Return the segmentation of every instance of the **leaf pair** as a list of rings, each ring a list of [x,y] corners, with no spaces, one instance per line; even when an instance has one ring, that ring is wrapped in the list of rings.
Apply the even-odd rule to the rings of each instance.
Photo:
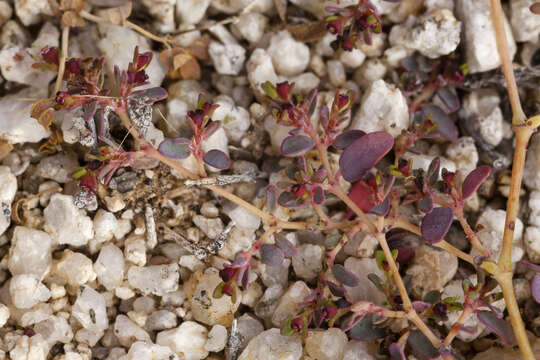
[[[280,266],[284,260],[285,256],[292,257],[297,254],[297,250],[294,245],[283,236],[278,234],[276,237],[276,245],[272,244],[263,244],[260,249],[261,257],[261,261],[265,264],[269,266]]]
[[[190,154],[190,150],[191,140],[184,138],[168,138],[160,143],[158,150],[161,154],[169,158],[179,160],[187,158]],[[224,170],[230,168],[230,158],[223,152],[216,149],[212,149],[203,155],[203,161],[208,165],[220,170]]]

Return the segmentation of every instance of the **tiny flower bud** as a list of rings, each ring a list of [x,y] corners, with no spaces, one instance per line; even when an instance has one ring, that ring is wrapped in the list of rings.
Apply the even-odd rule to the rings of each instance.
[[[201,127],[204,120],[204,114],[203,110],[199,109],[198,110],[190,111],[188,112],[188,116],[195,125],[195,126],[199,128]]]
[[[261,87],[264,93],[273,100],[277,99],[278,95],[275,85],[269,81],[267,81],[261,85]]]
[[[221,279],[225,282],[227,282],[231,280],[234,276],[237,270],[229,266],[225,266],[225,268],[219,271],[219,275]]]
[[[69,59],[66,63],[66,70],[71,73],[74,74],[79,74],[81,70],[80,64],[79,63],[77,59],[71,58],[73,59]]]
[[[279,95],[283,100],[288,101],[290,97],[290,95],[292,88],[291,84],[286,81],[278,84],[277,83],[276,90]]]
[[[341,33],[343,24],[341,20],[339,19],[336,19],[329,21],[326,26],[326,27],[330,34],[335,35]]]
[[[40,55],[46,63],[51,64],[57,64],[59,63],[59,59],[58,52],[57,48],[54,48],[46,46],[40,50]]]
[[[352,50],[354,46],[353,42],[348,38],[344,39],[342,44],[341,47],[344,51],[352,51]]]

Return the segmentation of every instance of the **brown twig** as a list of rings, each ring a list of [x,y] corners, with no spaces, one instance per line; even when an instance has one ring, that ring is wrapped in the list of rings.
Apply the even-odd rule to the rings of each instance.
[[[62,34],[61,41],[62,41],[61,48],[61,55],[59,61],[58,73],[57,77],[54,91],[53,96],[57,94],[61,87],[62,82],[65,69],[65,65],[67,57],[68,51],[68,47],[70,27],[65,25],[62,30]]]

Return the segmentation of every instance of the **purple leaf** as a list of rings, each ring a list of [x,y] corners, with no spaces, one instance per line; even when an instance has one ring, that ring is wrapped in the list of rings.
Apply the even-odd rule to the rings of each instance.
[[[412,305],[416,312],[420,313],[424,311],[432,305],[431,303],[422,301],[414,301],[413,300]]]
[[[426,214],[430,213],[433,209],[433,198],[431,194],[426,194],[422,199],[418,201],[418,206],[419,210]]]
[[[316,204],[321,205],[325,200],[325,196],[324,191],[321,186],[316,186],[313,195],[313,199]]]
[[[423,301],[428,302],[432,304],[434,304],[440,301],[441,299],[441,293],[437,290],[432,290],[424,295],[423,300]]]
[[[379,339],[385,337],[387,334],[384,328],[378,328],[373,326],[372,321],[372,315],[368,314],[361,319],[355,326],[350,329],[349,334],[352,339],[363,341],[371,341]]]
[[[317,89],[312,89],[309,93],[306,100],[309,105],[308,112],[308,116],[312,116],[315,111],[317,103],[317,99],[318,91]]]
[[[344,297],[346,293],[346,292],[345,288],[333,282],[329,281],[327,281],[327,284],[330,291],[334,296],[340,297]]]
[[[279,195],[277,203],[281,206],[287,208],[291,208],[300,206],[302,204],[302,200],[300,199],[292,193],[288,191],[284,191]]]
[[[427,173],[427,178],[428,182],[430,185],[434,185],[437,181],[439,177],[440,167],[440,157],[438,156],[431,161]]]
[[[293,257],[297,254],[297,250],[295,246],[288,240],[284,236],[280,235],[276,235],[276,245],[282,250],[285,255],[289,257]]]
[[[536,272],[540,272],[540,265],[537,265],[524,260],[520,261],[521,264]]]
[[[373,273],[371,273],[367,275],[368,280],[370,280],[380,291],[384,293],[385,291],[382,280],[381,281],[380,277]]]
[[[393,360],[406,360],[406,357],[403,348],[397,343],[392,343],[389,347],[389,352]]]
[[[478,188],[489,176],[491,173],[491,167],[487,165],[483,165],[478,167],[470,173],[468,175],[463,182],[462,187],[462,198],[465,199],[471,196]]]
[[[284,259],[284,255],[283,251],[274,245],[270,244],[263,244],[260,249],[261,259],[263,263],[269,266],[280,266]]]
[[[290,136],[284,139],[281,145],[281,153],[286,156],[298,156],[303,154],[313,148],[315,144],[313,140],[307,136],[303,135],[299,135],[297,136]]]
[[[343,151],[339,159],[339,163],[343,178],[349,182],[354,182],[359,180],[383,157],[391,150],[394,144],[394,138],[389,134],[383,131],[379,131],[366,134],[355,141]]]
[[[422,332],[418,331],[412,331],[409,335],[407,342],[413,349],[416,352],[423,357],[430,359],[438,356],[439,354],[437,350],[433,346],[431,343],[425,336]]]
[[[540,304],[540,274],[535,274],[535,275],[531,281],[531,291],[532,295],[536,302]]]
[[[345,132],[344,132],[337,136],[332,145],[335,148],[339,150],[343,150],[355,141],[366,134],[364,131],[360,130],[350,130]]]
[[[378,204],[374,206],[368,211],[369,213],[381,216],[385,216],[390,210],[391,206],[390,201],[387,197],[383,201]]]
[[[167,91],[163,88],[159,87],[154,87],[146,89],[143,90],[135,91],[130,94],[129,99],[135,100],[139,103],[142,103],[146,105],[151,105],[158,101],[165,99],[168,95]]]
[[[444,104],[450,113],[452,113],[458,110],[460,106],[460,102],[459,99],[456,94],[446,87],[442,88],[440,88],[436,93],[439,98]]]
[[[215,149],[212,149],[205,154],[203,158],[203,161],[207,164],[215,168],[222,170],[228,169],[230,166],[230,160],[228,156],[223,152],[219,150]]]
[[[191,141],[185,138],[168,138],[163,141],[159,144],[158,150],[161,154],[169,158],[176,159],[184,159],[188,157],[190,153],[190,149],[189,149]]]
[[[336,279],[343,283],[345,285],[350,287],[354,287],[358,285],[359,284],[359,280],[357,276],[350,272],[351,271],[346,270],[344,266],[340,264],[337,264],[333,266],[332,271]]]
[[[451,208],[447,207],[439,207],[434,209],[422,219],[421,230],[422,236],[424,240],[433,245],[434,244],[440,242],[444,237],[448,231],[453,220],[453,212]]]
[[[205,128],[203,134],[205,139],[207,139],[213,135],[220,127],[221,126],[221,122],[217,121],[216,121],[209,123]]]
[[[498,335],[506,344],[510,345],[514,344],[515,340],[514,334],[511,326],[504,320],[499,318],[494,314],[490,311],[480,311],[476,314],[479,321],[483,323],[487,327]]]
[[[454,122],[441,108],[435,105],[427,105],[422,108],[423,118],[429,118],[436,126],[435,133],[447,140],[452,141],[456,141],[458,137],[458,132]]]

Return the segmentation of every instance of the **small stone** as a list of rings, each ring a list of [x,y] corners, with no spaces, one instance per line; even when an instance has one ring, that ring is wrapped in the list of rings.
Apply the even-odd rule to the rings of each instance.
[[[495,210],[488,207],[482,213],[478,219],[477,224],[483,227],[477,234],[480,241],[486,250],[490,251],[493,258],[498,258],[502,244],[501,240],[503,236],[505,224],[506,212],[503,210]],[[523,257],[524,253],[522,238],[523,232],[523,222],[518,218],[515,223],[514,230],[514,238],[512,252],[512,262],[516,263]],[[471,251],[471,256],[478,256],[480,254],[474,247]]]
[[[451,11],[447,9],[438,9],[429,11],[417,19],[411,17],[404,25],[395,25],[391,30],[389,39],[392,46],[402,44],[411,49],[417,50],[423,55],[429,58],[437,58],[441,56],[449,54],[456,49],[460,41],[461,22],[456,19]]]
[[[146,295],[151,293],[158,296],[162,296],[163,294],[177,290],[179,279],[179,269],[177,264],[171,264],[169,265],[155,265],[142,267],[132,266],[128,271],[127,276],[129,284],[134,288]]]
[[[496,91],[492,89],[483,89],[470,92],[464,98],[462,107],[460,110],[460,116],[464,118],[481,137],[483,141],[492,146],[496,146],[503,140],[503,115],[499,106],[500,99]]]
[[[234,23],[233,27],[237,29],[241,36],[251,43],[256,43],[260,41],[264,34],[265,29],[268,23],[268,18],[265,16],[257,12],[248,12],[239,16],[238,22]]]
[[[38,192],[43,192],[43,191],[56,188],[56,190],[52,190],[42,193],[39,198],[39,203],[42,207],[46,207],[49,203],[50,199],[53,194],[61,192],[61,188],[59,184],[57,182],[53,181],[45,181],[40,184],[38,188]]]
[[[9,2],[5,1],[0,1],[0,26],[7,22],[11,17],[13,13],[13,10]]]
[[[170,311],[166,310],[159,310],[150,314],[146,322],[145,327],[147,331],[159,331],[169,329],[176,327],[178,322],[176,314]]]
[[[409,115],[407,102],[400,90],[382,80],[375,80],[366,91],[362,99],[362,104],[359,110],[354,117],[349,129],[358,129],[366,132],[381,131],[386,131],[395,137],[402,133],[401,131],[408,128],[409,124]]]
[[[54,13],[50,3],[46,0],[15,0],[15,12],[21,21],[25,26],[33,25],[39,23],[42,15],[54,16]]]
[[[3,116],[3,120],[0,123],[0,137],[8,141],[13,144],[28,142],[38,142],[47,137],[51,134],[30,115],[31,102],[17,101],[10,100],[10,98],[31,97],[47,97],[47,92],[42,89],[37,88],[27,88],[7,96],[2,100],[0,100],[0,112]]]
[[[253,309],[263,294],[263,290],[260,284],[256,282],[251,282],[247,290],[243,291],[242,296],[241,303]]]
[[[540,228],[535,226],[531,226],[526,229],[524,237],[525,248],[527,252],[527,257],[531,262],[539,264],[540,262],[540,241],[537,240],[540,238]]]
[[[270,44],[267,50],[272,59],[273,64],[278,73],[284,76],[291,76],[298,75],[306,69],[309,63],[310,55],[309,47],[303,43],[295,40],[288,31],[282,30],[273,35],[270,40]],[[283,56],[283,49],[287,49],[287,56]]]
[[[282,328],[288,319],[296,315],[301,308],[300,304],[304,299],[307,296],[311,293],[311,289],[302,281],[298,281],[290,285],[290,286],[281,298],[272,316],[272,324],[278,328]]]
[[[483,72],[495,69],[500,66],[501,62],[497,50],[496,38],[493,23],[491,19],[490,0],[460,0],[456,2],[456,15],[463,23],[463,29],[465,48],[466,62],[471,73]],[[516,52],[516,46],[511,29],[506,18],[503,13],[506,37],[508,44],[510,60],[513,58]]]
[[[1,303],[0,304],[0,327],[3,327],[6,323],[10,316],[10,312],[8,307],[5,305]]]
[[[234,75],[238,75],[243,67],[246,56],[245,54],[245,50],[241,45],[232,43],[223,44],[216,41],[211,41],[208,50],[208,52],[216,70],[219,74]]]
[[[70,181],[74,178],[70,175],[79,168],[79,164],[75,155],[73,154],[60,153],[55,155],[44,158],[39,163],[36,170],[37,175],[47,179],[51,179],[59,183],[65,183]]]
[[[38,277],[32,274],[23,274],[19,275],[16,275],[11,278],[9,286],[9,291],[11,296],[11,300],[14,306],[19,309],[28,309],[41,302],[47,301],[50,297],[50,292],[46,286],[41,283]]]
[[[117,246],[109,243],[102,247],[94,265],[94,270],[100,283],[109,290],[113,290],[117,286],[121,285],[124,275],[124,269],[125,265],[123,253]]]
[[[234,100],[230,97],[226,95],[220,95],[214,99],[213,103],[220,106],[213,112],[212,120],[221,122],[222,126],[230,140],[234,142],[238,142],[245,137],[246,132],[251,125],[251,122],[249,113],[244,107],[236,106]]]
[[[224,349],[227,342],[227,330],[224,326],[220,325],[214,325],[208,334],[208,339],[205,345],[205,349],[209,352],[219,352]]]
[[[368,232],[364,231],[355,234],[345,245],[343,248],[343,250],[347,255],[360,258],[367,258],[372,257],[378,245],[377,239]]]
[[[83,286],[72,309],[72,316],[78,320],[85,329],[91,330],[97,332],[102,331],[107,329],[109,324],[107,316],[106,305],[104,296],[88,286]]]
[[[152,359],[156,359],[179,360],[178,356],[172,352],[172,350],[168,347],[140,341],[138,341],[132,344],[128,352],[121,360],[129,360]]]
[[[327,330],[310,330],[305,340],[305,350],[310,357],[319,360],[339,360],[343,359],[345,348],[348,342],[347,336],[341,329],[335,328],[331,328]]]
[[[528,41],[533,42],[539,39],[538,38],[540,33],[540,20],[538,16],[531,16],[531,12],[530,7],[537,1],[533,0],[515,0],[510,3],[510,13],[511,15],[510,20],[515,38],[517,42]]]
[[[364,89],[370,86],[375,80],[383,79],[386,73],[387,69],[385,64],[379,59],[369,59],[354,73],[354,78],[357,84],[358,84]]]
[[[14,199],[17,189],[17,179],[8,166],[0,166],[0,184],[3,184],[0,187],[0,235],[2,235],[9,226],[11,222],[11,205]]]
[[[427,245],[422,245],[415,248],[415,255],[405,274],[412,276],[412,290],[417,296],[421,297],[426,293],[433,290],[442,290],[445,284],[453,278],[457,271],[458,265],[458,261],[456,256],[445,251],[442,251]]]
[[[366,57],[366,55],[359,49],[355,48],[350,51],[343,51],[340,56],[339,58],[341,63],[347,68],[353,70],[357,68],[363,64]]]
[[[96,274],[93,269],[93,265],[91,260],[83,254],[66,249],[63,253],[61,259],[57,262],[53,268],[53,273],[54,273],[65,281],[70,285],[77,287],[95,279],[96,278]]]
[[[284,288],[280,285],[275,285],[267,287],[267,288],[255,307],[254,310],[256,316],[262,319],[269,319],[273,314],[278,304],[279,299],[284,292]]]
[[[141,266],[146,265],[146,246],[145,241],[143,237],[139,235],[132,235],[125,240],[124,247],[124,255],[126,260],[136,265]]]
[[[275,71],[270,54],[264,49],[257,48],[252,53],[246,64],[246,68],[248,75],[248,79],[252,88],[260,96],[264,95],[260,87],[264,82],[269,81],[274,84],[278,82],[278,77]]]
[[[120,198],[115,196],[111,197],[110,196],[106,196],[104,200],[108,210],[113,213],[120,211],[124,209],[126,205],[124,201]]]
[[[196,24],[200,22],[203,18],[209,5],[210,5],[211,0],[177,0],[176,15],[178,23],[183,24]]]
[[[250,360],[254,359],[277,360],[300,360],[302,356],[302,342],[300,337],[296,336],[289,336],[281,335],[279,329],[273,328],[261,333],[252,339],[247,346],[242,352],[238,358],[238,360]]]
[[[529,193],[529,199],[528,203],[530,210],[529,219],[529,225],[540,227],[540,191],[534,190]]]
[[[330,81],[333,86],[337,87],[341,87],[346,81],[346,76],[345,69],[341,61],[335,60],[331,60],[327,62],[327,66],[328,76]]]
[[[317,245],[305,244],[298,247],[297,248],[298,253],[292,259],[292,263],[296,276],[307,281],[311,281],[317,278],[322,269],[322,263],[325,253],[324,248]]]
[[[219,210],[216,206],[214,202],[208,201],[204,203],[203,203],[200,210],[202,215],[208,218],[215,218],[219,216]]]
[[[516,297],[517,301],[521,304],[528,299],[531,298],[531,287],[530,283],[531,282],[526,279],[522,278],[514,278],[513,281],[514,292]]]
[[[37,334],[30,337],[25,335],[19,337],[16,342],[14,347],[9,351],[9,359],[14,360],[28,360],[33,359],[40,360],[44,360],[47,358],[48,350],[48,345],[42,337],[41,335]]]
[[[219,218],[207,218],[201,215],[195,215],[192,220],[195,225],[210,239],[215,240],[223,231],[224,226],[222,220]]]
[[[280,266],[270,266],[263,263],[259,264],[260,273],[260,277],[264,285],[268,287],[272,286],[277,284],[283,287],[287,287],[288,282],[289,268],[291,264],[291,260],[286,258]]]
[[[207,341],[207,330],[204,326],[192,321],[185,321],[177,328],[160,332],[157,334],[156,341],[157,344],[163,346],[167,346],[179,356],[183,359],[188,360],[200,360],[205,359],[208,355],[208,351],[204,348]]]
[[[125,347],[130,347],[134,342],[139,341],[143,341],[148,343],[152,343],[150,337],[148,333],[137,325],[125,315],[122,314],[117,316],[114,325],[114,332],[120,344]]]
[[[231,220],[235,222],[235,226],[239,228],[254,232],[260,227],[261,222],[260,218],[247,210],[240,206],[238,206],[233,209],[229,211],[227,215],[228,215]]]
[[[222,281],[216,268],[208,268],[204,273],[200,270],[193,273],[189,279],[184,285],[184,290],[188,299],[189,299],[194,320],[211,326],[217,324],[230,327],[234,318],[234,314],[240,305],[240,300],[237,298],[242,295],[238,292],[236,302],[233,303],[230,296],[223,296],[220,298],[214,298],[213,295],[215,289]]]
[[[526,186],[532,189],[536,190],[540,190],[540,136],[533,136],[529,144],[527,151],[527,156],[524,170],[523,175],[523,180]]]
[[[44,210],[44,215],[45,223],[44,228],[59,245],[66,244],[74,246],[81,246],[86,245],[88,241],[94,236],[92,220],[84,214],[83,210],[78,209],[74,204],[72,195],[54,194],[51,198],[49,204]]]
[[[94,239],[100,242],[108,241],[112,239],[114,234],[114,231],[118,225],[116,217],[110,212],[106,211],[102,209],[99,209],[94,217],[93,221],[94,233],[95,234]]]
[[[359,278],[359,284],[355,287],[345,287],[354,301],[369,301],[378,305],[386,300],[385,295],[381,292],[376,287],[367,277],[368,274],[373,273],[381,278],[384,278],[384,274],[377,266],[376,260],[371,258],[365,258],[359,259],[354,257],[350,257],[345,260],[344,265],[346,269],[351,272]]]
[[[377,358],[373,354],[376,352],[370,349],[370,342],[363,341],[351,340],[346,344],[343,360],[374,360]]]
[[[14,231],[9,251],[8,267],[12,275],[27,274],[35,274],[40,280],[49,272],[52,261],[51,250],[51,245],[52,241],[48,234],[42,231],[36,230],[21,226],[17,226]]]
[[[73,332],[71,327],[65,318],[58,316],[50,316],[49,318],[40,322],[36,324],[33,328],[36,334],[40,334],[43,338],[49,345],[51,347],[59,342],[66,344],[70,343],[73,338]]]
[[[456,164],[456,168],[460,170],[461,181],[463,181],[469,173],[476,169],[479,157],[478,152],[476,148],[474,138],[466,136],[462,136],[455,142],[449,145],[446,151],[447,157]]]

